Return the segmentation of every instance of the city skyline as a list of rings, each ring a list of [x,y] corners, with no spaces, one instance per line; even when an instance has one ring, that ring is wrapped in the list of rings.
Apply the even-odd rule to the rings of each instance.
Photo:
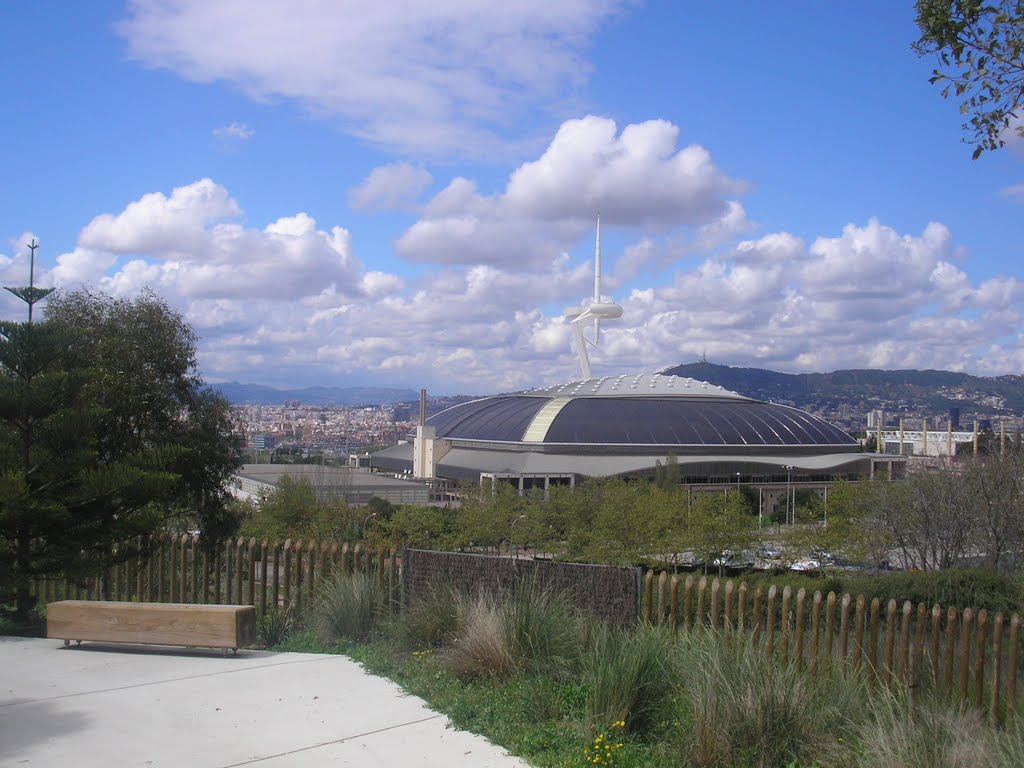
[[[564,310],[592,293],[594,225],[601,214],[606,295],[624,306],[623,318],[606,326],[593,362],[595,375],[664,368],[702,356],[724,364],[797,372],[860,368],[936,368],[999,376],[1024,369],[1019,222],[1024,201],[1024,140],[972,162],[956,107],[927,82],[935,61],[914,55],[913,5],[872,1],[855,7],[805,2],[743,9],[687,3],[582,0],[569,4],[468,2],[347,4],[166,0],[73,4],[51,1],[0,9],[18,70],[8,69],[7,181],[0,213],[0,279],[5,286],[26,283],[29,240],[38,239],[36,284],[71,289],[85,284],[122,296],[149,286],[181,312],[201,336],[199,366],[208,382],[239,381],[275,386],[391,386],[470,395],[515,390],[579,378]],[[2,316],[19,319],[25,310],[10,296],[0,299]]]

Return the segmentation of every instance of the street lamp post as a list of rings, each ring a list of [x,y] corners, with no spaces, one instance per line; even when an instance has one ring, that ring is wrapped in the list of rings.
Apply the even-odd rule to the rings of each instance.
[[[791,515],[795,518],[795,510],[791,510],[790,496],[792,484],[792,475],[793,465],[786,465],[784,467],[787,471],[786,505],[786,524],[792,524]]]

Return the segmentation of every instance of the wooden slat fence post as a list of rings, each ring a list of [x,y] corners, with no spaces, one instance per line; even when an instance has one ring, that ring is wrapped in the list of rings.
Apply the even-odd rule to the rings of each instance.
[[[988,610],[982,609],[978,615],[976,634],[976,650],[974,668],[975,696],[975,705],[980,711],[984,704],[984,690],[987,629],[988,621]]]
[[[218,603],[227,604],[231,604],[231,597],[233,590],[233,577],[234,573],[233,562],[233,553],[234,549],[232,545],[233,541],[229,539],[224,542],[224,583],[225,589],[222,600],[218,589]]]
[[[886,611],[885,645],[884,652],[884,669],[882,673],[882,682],[887,688],[891,685],[895,660],[895,648],[896,628],[897,606],[895,599],[890,599],[887,604]]]
[[[250,537],[248,544],[248,599],[246,604],[256,606],[257,604],[257,569],[259,557],[259,552],[256,537]]]
[[[810,660],[809,668],[812,675],[817,674],[819,663],[820,641],[820,631],[821,613],[823,597],[820,590],[816,590],[812,599],[811,626],[811,637]]]
[[[642,621],[645,625],[650,626],[652,622],[652,612],[653,592],[654,574],[653,570],[647,570],[644,576],[643,587]]]
[[[946,627],[943,689],[947,694],[952,695],[953,685],[953,673],[956,643],[956,633],[958,618],[958,614],[956,608],[950,607],[947,613],[947,622]]]
[[[960,653],[959,696],[959,703],[962,709],[966,706],[968,696],[968,691],[970,667],[970,648],[971,628],[973,620],[973,611],[969,608],[965,608],[962,615]]]
[[[1002,661],[1002,642],[1004,627],[1004,618],[1002,613],[998,612],[995,617],[993,628],[992,679],[990,705],[989,723],[992,728],[998,727],[1000,689],[1001,685]]]
[[[794,619],[795,631],[794,663],[798,672],[802,670],[805,640],[806,592],[805,588],[801,587],[797,594],[796,607]]]
[[[235,588],[233,600],[233,604],[238,605],[243,604],[243,589],[244,575],[246,571],[244,562],[245,548],[245,542],[242,537],[238,537],[235,542],[234,551],[234,566]]]
[[[789,656],[792,615],[792,586],[786,585],[783,590],[782,611],[780,620],[781,622],[781,640],[780,644],[781,654],[781,662],[783,666],[789,665]]]
[[[769,588],[768,592],[766,625],[765,638],[765,655],[770,661],[774,654],[774,642],[776,615],[776,605],[777,587],[773,583]]]
[[[844,593],[841,601],[840,628],[838,658],[839,662],[844,665],[848,663],[849,620],[850,615],[852,596],[848,593]]]
[[[900,634],[898,655],[896,671],[900,680],[905,684],[909,684],[910,676],[910,634],[913,612],[913,607],[909,600],[904,602],[900,622]]]
[[[290,592],[291,580],[291,553],[293,544],[291,539],[286,539],[282,549],[283,565],[283,577],[282,590],[283,594],[282,605],[286,612],[291,606],[291,596]]]
[[[657,604],[657,623],[659,626],[665,623],[666,617],[667,596],[668,574],[665,570],[659,574],[658,581]]]
[[[685,581],[684,598],[683,625],[685,630],[689,631],[693,627],[691,618],[692,614],[694,579],[693,574],[688,574]]]
[[[200,598],[200,578],[199,569],[200,565],[199,540],[198,536],[192,535],[190,542],[191,572],[191,601],[194,605],[205,601],[205,598]]]
[[[723,625],[727,633],[732,633],[734,628],[733,619],[733,607],[735,588],[734,582],[731,579],[726,582],[724,589],[724,623]]]
[[[854,637],[853,660],[853,668],[855,673],[860,673],[864,651],[865,606],[866,602],[864,595],[858,595],[856,599],[856,606],[854,616]]]
[[[272,545],[272,610],[276,611],[282,605],[280,594],[282,547],[281,543],[275,542]]]
[[[179,577],[178,601],[184,603],[189,602],[188,595],[188,545],[191,538],[187,533],[181,535],[179,545],[180,554],[179,559],[180,572]]]
[[[825,632],[822,651],[823,664],[830,664],[834,651],[833,649],[836,605],[837,597],[834,591],[830,591],[826,597],[825,608]]]
[[[1008,641],[1009,648],[1007,692],[1006,699],[1008,719],[1014,715],[1016,710],[1018,665],[1018,659],[1020,640],[1020,629],[1021,621],[1018,614],[1013,614],[1010,621],[1010,629]]]
[[[714,578],[711,585],[710,611],[709,620],[709,625],[712,630],[717,630],[719,627],[720,603],[720,595],[721,586],[719,578]]]
[[[930,668],[931,682],[934,692],[940,691],[939,665],[941,633],[941,623],[942,611],[939,605],[935,604],[931,611],[931,631],[929,651],[930,656],[929,660]]]
[[[870,606],[870,620],[869,643],[867,657],[868,670],[870,673],[870,679],[872,683],[877,682],[878,676],[878,646],[881,618],[881,600],[876,597],[872,599]]]
[[[317,556],[319,552],[319,544],[314,540],[307,543],[306,547],[307,567],[307,580],[306,578],[307,591],[305,603],[308,609],[312,607],[315,598],[316,576],[316,566]],[[383,564],[379,569],[379,573],[383,573]]]
[[[260,541],[260,558],[261,576],[260,587],[259,610],[261,617],[266,617],[268,608],[268,583],[271,577],[270,570],[270,560],[268,554],[269,541],[265,538]]]
[[[756,648],[759,644],[760,638],[762,631],[762,605],[764,597],[764,587],[760,584],[756,587],[753,602],[751,622],[752,628],[752,645]]]
[[[694,627],[703,627],[706,619],[706,610],[705,599],[707,584],[707,577],[703,576],[698,580],[697,606]]]
[[[293,588],[294,594],[294,598],[295,614],[301,615],[304,604],[303,600],[304,556],[305,549],[302,540],[297,540],[294,545],[295,579]]]

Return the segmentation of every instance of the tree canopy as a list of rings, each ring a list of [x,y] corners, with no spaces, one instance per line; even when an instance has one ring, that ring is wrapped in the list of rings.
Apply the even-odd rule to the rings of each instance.
[[[93,406],[101,410],[98,450],[102,459],[115,461],[144,447],[174,446],[180,449],[173,470],[179,479],[163,503],[166,520],[180,529],[200,530],[206,542],[215,542],[235,532],[239,522],[229,503],[227,483],[241,463],[239,448],[231,432],[232,421],[229,404],[221,395],[206,388],[197,370],[196,335],[185,319],[156,294],[145,290],[133,299],[119,298],[85,289],[72,292],[58,292],[48,300],[46,320],[75,334],[76,341],[66,349],[61,359],[65,369],[90,372],[83,394]]]
[[[76,339],[66,329],[51,323],[0,323],[0,604],[14,598],[17,613],[25,615],[32,606],[30,582],[34,576],[61,573],[72,578],[94,573],[130,554],[124,545],[138,535],[149,533],[160,520],[153,503],[171,489],[177,478],[170,470],[179,452],[171,446],[138,446],[122,452],[116,460],[100,458],[103,412],[92,405],[85,393],[89,380],[86,370],[61,368],[60,360]]]
[[[993,2],[978,0],[916,0],[916,20],[921,36],[912,47],[921,55],[936,54],[940,63],[929,82],[942,85],[942,97],[959,99],[960,113],[969,117],[962,127],[973,137],[964,141],[975,144],[973,158],[979,157],[984,151],[998,149],[1006,143],[1007,132],[1012,131],[1024,137],[1024,124],[1020,110],[1024,104],[1024,0],[997,0]]]

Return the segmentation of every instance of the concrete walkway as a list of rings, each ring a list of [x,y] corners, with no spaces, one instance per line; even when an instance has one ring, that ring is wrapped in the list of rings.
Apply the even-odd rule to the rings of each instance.
[[[447,718],[428,709],[422,700],[405,694],[390,681],[367,674],[359,665],[344,656],[243,651],[234,657],[211,651],[87,643],[64,650],[59,640],[0,637],[0,766],[220,768],[255,765],[265,768],[296,768],[300,766],[410,766],[523,768],[526,764],[478,736],[450,729]]]

